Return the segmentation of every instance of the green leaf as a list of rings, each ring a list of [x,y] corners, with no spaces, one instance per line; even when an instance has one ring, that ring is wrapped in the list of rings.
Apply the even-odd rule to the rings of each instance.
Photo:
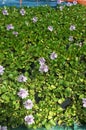
[[[51,126],[50,124],[45,124],[45,128],[48,130],[50,130]]]

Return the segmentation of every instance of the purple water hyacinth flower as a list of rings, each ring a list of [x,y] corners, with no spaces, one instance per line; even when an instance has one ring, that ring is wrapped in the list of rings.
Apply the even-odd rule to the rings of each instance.
[[[8,24],[10,25],[7,25],[7,30],[11,30],[15,28],[14,27],[12,24]]]
[[[61,0],[57,0],[57,4],[61,4],[62,1]]]
[[[2,11],[3,15],[8,15],[8,11],[5,9]]]
[[[72,35],[71,37],[70,35],[69,40],[69,41],[73,41],[74,40]]]
[[[35,23],[39,20],[38,19],[36,16],[32,18],[33,23]]]
[[[53,27],[52,26],[48,26],[48,30],[52,32],[53,31]]]
[[[40,65],[39,71],[42,72],[48,72],[48,66],[45,64],[41,64],[43,65]]]
[[[22,74],[18,77],[18,81],[21,82],[26,82],[27,78],[28,77],[26,77]]]
[[[30,125],[34,123],[34,119],[33,115],[28,115],[27,117],[26,115],[24,119],[27,125]]]
[[[68,1],[67,6],[72,6],[73,5],[70,1],[69,3]]]
[[[26,12],[23,8],[22,10],[21,8],[20,13],[23,17],[24,16]]]
[[[0,65],[0,75],[3,75],[5,68],[4,67]]]
[[[77,5],[77,0],[74,0],[73,3],[73,5]]]
[[[86,103],[86,98],[83,98],[82,101],[84,103]]]
[[[83,107],[86,107],[86,98],[84,98],[82,99]]]
[[[23,99],[27,97],[28,95],[28,90],[26,90],[22,88],[21,88],[17,94],[19,97]]]
[[[38,59],[40,65],[45,64],[45,60],[42,56],[40,59],[39,57],[39,61]]]
[[[33,102],[29,99],[23,103],[24,107],[27,109],[32,109],[33,105]]]
[[[83,106],[84,107],[86,108],[86,103],[84,103]]]
[[[54,51],[52,54],[51,52],[50,59],[55,60],[53,59],[57,58],[57,55]]]
[[[2,126],[0,130],[7,130],[7,126]]]
[[[72,31],[76,29],[75,25],[71,25],[70,28],[71,32]]]
[[[13,30],[13,35],[18,36],[18,32],[14,31]]]

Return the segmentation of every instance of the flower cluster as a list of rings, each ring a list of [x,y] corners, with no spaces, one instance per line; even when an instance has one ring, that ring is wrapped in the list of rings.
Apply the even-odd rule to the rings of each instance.
[[[60,4],[59,8],[61,12],[62,11],[65,5],[61,5],[62,2],[64,2],[64,0],[57,0],[57,4]],[[70,6],[77,5],[77,0],[72,1],[74,2],[67,2],[66,5],[70,7]]]
[[[9,30],[14,30],[14,26],[12,24],[8,24],[6,27],[6,28],[9,32]],[[5,15],[9,15],[8,11],[5,9],[3,11],[2,9],[2,14]],[[20,14],[24,15],[25,13],[25,12],[22,8],[20,11]],[[16,36],[18,36],[18,32],[14,31],[11,33]]]
[[[7,30],[9,31],[10,30],[14,30],[14,26],[11,24],[10,24],[6,26]],[[18,32],[14,31],[12,33],[13,35],[18,36]]]
[[[47,61],[43,58],[45,57],[40,57],[42,58],[38,58],[40,59],[38,60],[40,65],[39,70],[41,72],[48,72],[48,66],[44,63]],[[55,60],[53,59],[57,58],[57,55],[54,51],[52,54],[51,52],[50,59]]]
[[[39,65],[40,63],[39,71],[42,72],[48,72],[48,67],[45,63],[45,59],[42,57],[43,58],[39,58]]]
[[[21,88],[18,93],[17,95],[21,98],[23,99],[27,97],[29,94],[28,95],[28,90]],[[23,104],[26,109],[32,109],[33,105],[33,102],[29,99],[25,101],[24,100]],[[27,115],[29,116],[25,116],[25,122],[29,125],[34,123],[34,117],[31,115]]]
[[[19,92],[17,94],[20,98],[24,99],[25,98],[28,96],[28,90],[24,90],[26,89],[21,88]],[[27,100],[23,103],[23,104],[26,109],[32,109],[33,105],[32,101],[29,99]],[[33,123],[34,123],[34,117],[31,115],[29,115],[25,117],[25,122],[29,125]],[[18,81],[21,82],[26,82],[27,79],[28,78],[22,75],[21,75],[18,77]],[[0,74],[1,76],[4,72],[5,67],[4,69],[4,67],[0,65]],[[0,130],[7,130],[7,127],[6,126],[2,126],[2,128],[0,125]]]
[[[77,5],[77,0],[72,1],[74,2],[67,2],[67,6]]]
[[[67,6],[69,6],[69,7],[73,5],[71,2],[67,2]]]

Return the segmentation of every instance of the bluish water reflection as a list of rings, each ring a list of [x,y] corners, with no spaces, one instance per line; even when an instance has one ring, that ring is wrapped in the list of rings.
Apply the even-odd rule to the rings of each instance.
[[[54,7],[57,5],[57,0],[22,0],[22,5],[25,6],[31,6],[29,7],[35,6],[44,5],[48,5]],[[13,6],[20,7],[20,1],[18,0],[0,0],[0,6]]]

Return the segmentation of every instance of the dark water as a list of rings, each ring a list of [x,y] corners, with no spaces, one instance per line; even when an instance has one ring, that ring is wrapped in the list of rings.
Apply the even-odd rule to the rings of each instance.
[[[57,4],[57,0],[22,0],[22,6],[30,6],[28,7],[37,6],[44,5],[48,5],[52,7],[55,7]],[[0,7],[5,6],[13,6],[20,7],[20,3],[19,0],[0,0]]]

